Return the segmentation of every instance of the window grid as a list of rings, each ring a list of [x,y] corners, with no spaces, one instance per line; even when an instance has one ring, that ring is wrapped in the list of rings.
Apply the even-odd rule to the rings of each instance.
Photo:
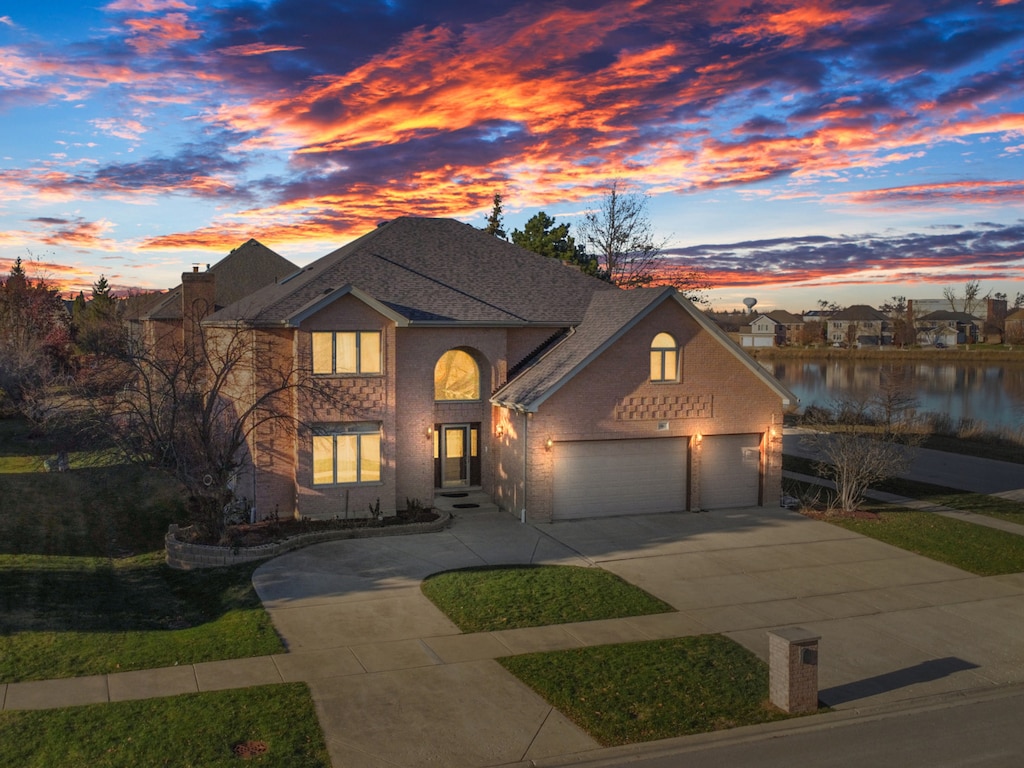
[[[655,336],[650,349],[650,378],[652,382],[677,382],[679,377],[679,354],[675,339],[668,333],[660,333]]]
[[[349,485],[375,483],[381,481],[381,438],[379,426],[372,429],[358,427],[351,430],[330,434],[313,435],[313,484],[317,486],[326,485]]]
[[[381,374],[382,367],[381,333],[377,331],[332,331],[330,332],[312,332],[313,374]]]

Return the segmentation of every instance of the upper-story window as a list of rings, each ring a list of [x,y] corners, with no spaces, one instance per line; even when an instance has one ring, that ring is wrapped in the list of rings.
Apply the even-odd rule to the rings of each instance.
[[[677,343],[672,335],[662,332],[655,336],[650,348],[650,378],[652,382],[671,382],[678,381],[679,356]]]
[[[479,400],[481,395],[480,373],[477,363],[467,352],[460,350],[449,350],[440,357],[435,367],[434,377],[435,389],[435,401]]]
[[[334,332],[312,332],[313,374],[381,374],[382,368],[381,335],[380,331],[334,331]]]

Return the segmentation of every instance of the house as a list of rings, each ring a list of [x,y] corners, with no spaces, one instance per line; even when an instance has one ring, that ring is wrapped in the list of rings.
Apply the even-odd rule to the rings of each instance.
[[[366,516],[371,507],[391,515],[412,499],[428,505],[436,495],[478,486],[501,507],[530,521],[777,504],[780,495],[782,415],[796,399],[672,287],[623,290],[453,220],[404,217],[385,223],[347,245],[205,317],[200,324],[204,334],[242,323],[339,392],[343,406],[292,399],[296,428],[269,425],[254,432],[236,490],[255,504],[257,518],[275,513],[312,518]],[[219,285],[220,273],[215,266],[202,284],[185,275],[179,299],[187,306],[194,292]],[[256,384],[239,382],[239,399]]]
[[[1017,344],[1024,342],[1024,309],[1018,309],[1005,317],[1004,323],[1005,327],[1005,339],[1006,343]]]
[[[777,346],[799,343],[801,331],[803,330],[803,318],[783,310],[776,310],[771,312],[756,316],[747,327],[741,329],[740,338],[742,346],[751,348]]]
[[[919,344],[928,345],[942,344],[948,346],[977,343],[985,321],[966,313],[947,310],[938,310],[919,317],[916,324],[917,340]]]
[[[828,340],[832,345],[867,346],[878,346],[892,344],[892,334],[889,318],[883,313],[867,305],[854,305],[831,315],[828,321]]]

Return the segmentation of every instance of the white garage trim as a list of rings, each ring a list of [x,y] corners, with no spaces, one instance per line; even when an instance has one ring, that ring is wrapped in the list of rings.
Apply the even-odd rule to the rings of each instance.
[[[734,435],[713,435],[704,437],[700,448],[699,479],[700,507],[704,509],[716,509],[738,507],[757,506],[760,502],[761,470],[761,434],[738,434]]]
[[[563,519],[679,511],[686,509],[686,482],[688,459],[688,438],[649,438],[624,440],[556,442],[553,447],[553,519]]]

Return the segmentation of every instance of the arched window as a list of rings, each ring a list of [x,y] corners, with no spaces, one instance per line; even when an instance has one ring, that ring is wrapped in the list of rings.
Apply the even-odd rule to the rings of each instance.
[[[434,375],[436,401],[480,400],[480,371],[475,361],[467,352],[460,350],[450,350],[441,356],[436,365]]]
[[[679,375],[679,362],[678,347],[673,335],[663,332],[655,336],[651,345],[650,354],[650,378],[652,382],[671,382],[678,381]]]

